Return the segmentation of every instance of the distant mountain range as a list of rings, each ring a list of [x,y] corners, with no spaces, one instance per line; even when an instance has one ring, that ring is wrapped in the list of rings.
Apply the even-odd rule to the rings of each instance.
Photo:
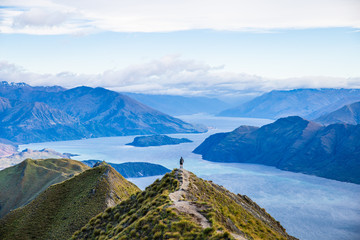
[[[357,125],[355,124],[360,124],[360,102],[356,102],[351,104],[346,105],[343,107],[330,113],[323,115],[320,117],[314,120],[315,121],[326,125],[330,124],[339,123],[345,123],[352,124]]]
[[[1,137],[12,141],[24,143],[35,142],[77,139],[93,137],[118,136],[128,135],[174,133],[193,133],[206,131],[205,127],[194,126],[181,120],[162,113],[136,101],[129,97],[116,92],[101,88],[79,87],[67,90],[60,87],[34,87],[24,84],[10,84],[3,81],[0,85],[0,127]]]
[[[36,239],[40,240],[61,239],[69,239],[74,232],[82,227],[92,218],[106,210],[107,208],[112,207],[125,200],[140,190],[133,184],[125,179],[108,164],[103,164],[98,167],[86,170],[60,183],[52,185],[36,197],[33,201],[21,208],[16,209],[12,211],[0,220],[0,239],[4,240],[23,239]]]
[[[133,142],[125,144],[127,145],[131,145],[137,147],[144,147],[155,146],[172,145],[176,145],[178,144],[192,142],[192,141],[186,138],[174,138],[164,135],[152,135],[148,136],[139,136],[134,138]]]
[[[106,163],[111,166],[124,177],[127,178],[131,178],[146,177],[150,176],[163,175],[171,171],[163,166],[158,164],[154,164],[145,162],[127,162],[125,163],[116,164],[114,163]],[[101,163],[103,161],[97,160],[86,160],[81,162],[91,167],[93,167],[97,164]]]
[[[159,95],[128,93],[123,94],[133,98],[142,103],[160,111],[174,116],[194,114],[200,113],[204,113],[215,114],[226,109],[230,107],[230,104],[224,102],[216,98],[190,96]]]
[[[283,91],[275,90],[264,94],[236,107],[225,110],[219,113],[220,116],[264,118],[277,119],[283,117],[298,115],[307,119],[315,119],[325,114],[333,111],[346,105],[360,100],[360,89],[294,89],[296,90]]]
[[[215,134],[210,136],[200,145],[193,152],[202,155],[203,159],[211,161],[222,162],[234,162],[262,164],[276,167],[283,170],[306,173],[332,179],[360,184],[360,125],[334,124],[325,127],[319,124],[297,117],[282,118],[271,124],[266,125],[260,128],[246,126],[242,126],[232,132]]]

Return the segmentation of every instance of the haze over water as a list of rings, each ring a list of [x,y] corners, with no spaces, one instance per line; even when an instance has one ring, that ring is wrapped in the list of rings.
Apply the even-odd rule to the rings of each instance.
[[[139,148],[125,145],[133,140],[134,136],[114,137],[68,141],[37,143],[20,146],[20,150],[27,148],[35,149],[50,148],[60,152],[80,154],[72,158],[79,160],[97,159],[115,163],[130,162],[148,162],[160,164],[170,169],[177,167],[180,156],[185,158],[185,168],[193,172],[204,179],[211,180],[233,192],[247,195],[264,208],[287,229],[288,233],[298,238],[307,240],[324,239],[342,239],[347,240],[360,239],[360,204],[358,200],[360,196],[360,185],[336,181],[308,175],[284,171],[271,167],[252,164],[242,164],[214,163],[202,160],[200,155],[191,153],[206,137],[218,132],[230,131],[241,125],[247,125],[260,126],[272,122],[272,120],[262,119],[215,117],[199,114],[188,116],[180,116],[183,120],[194,123],[201,123],[210,127],[209,132],[202,134],[173,134],[168,136],[188,138],[194,142],[168,146]],[[157,177],[129,179],[143,189],[153,182]]]

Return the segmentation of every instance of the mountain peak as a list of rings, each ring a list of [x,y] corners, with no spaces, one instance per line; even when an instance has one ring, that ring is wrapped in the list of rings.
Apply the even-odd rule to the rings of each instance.
[[[176,169],[170,173],[166,174],[161,180],[157,180],[143,191],[116,206],[93,218],[80,230],[73,235],[73,239],[86,239],[92,236],[107,239],[183,239],[259,239],[295,239],[287,234],[283,228],[268,214],[253,202],[231,193],[226,189],[211,182],[202,180],[187,170],[181,169]]]
[[[10,82],[10,83],[6,81],[1,81],[0,84],[0,86],[9,87],[17,88],[24,87],[29,87],[31,86],[23,82],[17,82],[19,83],[14,82]]]
[[[128,198],[139,190],[136,186],[125,179],[109,165],[102,165],[82,172],[60,183],[52,185],[39,195],[31,202],[25,206],[12,211],[2,219],[0,221],[0,238],[5,240],[16,239],[68,239],[76,230],[80,228],[93,217],[105,210],[106,208],[111,207]]]

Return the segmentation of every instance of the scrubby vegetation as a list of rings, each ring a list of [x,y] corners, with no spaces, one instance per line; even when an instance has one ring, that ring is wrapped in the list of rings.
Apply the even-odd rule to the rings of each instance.
[[[189,201],[194,201],[198,204],[203,206],[203,213],[212,224],[213,228],[218,231],[229,231],[247,238],[248,239],[270,239],[292,239],[292,237],[285,233],[285,229],[264,210],[253,202],[246,196],[236,195],[221,187],[209,181],[205,181],[191,174],[189,186],[189,193],[187,196]]]
[[[222,233],[216,233],[211,229],[203,229],[198,225],[192,221],[190,217],[185,215],[180,214],[170,207],[172,204],[168,196],[170,192],[176,191],[179,187],[179,181],[174,178],[174,171],[167,174],[160,180],[156,181],[144,191],[139,193],[115,207],[109,208],[104,212],[91,219],[89,223],[73,235],[72,239],[145,239],[227,239],[229,235]]]
[[[211,183],[197,178],[195,175],[191,175],[191,179],[189,193],[194,193],[185,200],[195,202],[199,205],[199,209],[203,209],[203,214],[211,223],[212,227],[203,229],[190,215],[180,212],[175,209],[169,197],[169,193],[179,190],[180,183],[176,175],[176,170],[165,175],[161,180],[157,180],[142,192],[138,193],[127,200],[112,208],[107,209],[93,218],[83,227],[72,236],[72,240],[79,239],[137,239],[142,240],[159,239],[188,240],[205,239],[213,240],[224,239],[234,239],[235,235],[239,235],[244,236],[248,239],[286,239],[291,238],[281,229],[274,228],[255,217],[242,206],[245,202],[242,198],[230,193]],[[265,215],[268,221],[272,219],[265,211],[260,209],[260,213]],[[246,208],[251,208],[251,204],[247,204]],[[276,232],[280,229],[283,233]]]
[[[72,178],[60,183],[51,186],[33,201],[24,207],[13,211],[6,216],[0,222],[0,239],[7,239],[11,240],[16,239],[68,239],[77,230],[86,224],[90,219],[106,209],[110,203],[116,204],[128,198],[140,190],[136,186],[126,180],[112,168],[106,164],[95,168],[90,169]]]

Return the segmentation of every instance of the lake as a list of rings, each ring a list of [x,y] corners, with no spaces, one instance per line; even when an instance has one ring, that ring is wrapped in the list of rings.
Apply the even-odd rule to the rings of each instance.
[[[183,120],[193,123],[208,125],[209,129],[208,133],[196,134],[172,134],[168,136],[188,138],[194,142],[168,146],[140,148],[125,145],[133,140],[134,136],[100,138],[69,141],[50,142],[21,145],[20,150],[27,148],[36,149],[50,148],[60,152],[80,154],[72,158],[78,160],[97,159],[115,163],[132,162],[148,162],[160,164],[170,169],[178,167],[178,163],[181,156],[185,159],[184,167],[188,170],[205,179],[211,180],[235,193],[245,194],[250,197],[268,212],[286,228],[288,233],[298,238],[307,240],[330,239],[337,239],[349,240],[360,239],[360,185],[341,182],[303,174],[284,171],[271,167],[253,164],[217,163],[202,160],[200,155],[191,153],[206,137],[218,132],[230,131],[241,125],[261,126],[273,122],[268,119],[235,118],[217,117],[201,114],[187,116],[178,116]],[[129,179],[143,189],[158,177],[146,177],[144,178]]]

